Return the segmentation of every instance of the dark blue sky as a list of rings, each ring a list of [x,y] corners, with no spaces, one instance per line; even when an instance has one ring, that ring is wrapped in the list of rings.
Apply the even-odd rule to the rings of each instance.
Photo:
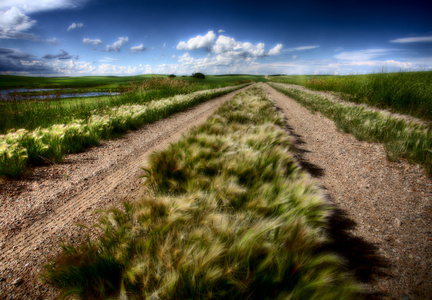
[[[0,0],[0,73],[7,74],[38,75],[129,75],[150,73],[187,74],[198,71],[210,74],[235,73],[268,74],[282,73],[291,74],[344,74],[378,72],[384,67],[388,70],[432,70],[432,8],[428,1],[293,1],[198,1],[42,0]]]

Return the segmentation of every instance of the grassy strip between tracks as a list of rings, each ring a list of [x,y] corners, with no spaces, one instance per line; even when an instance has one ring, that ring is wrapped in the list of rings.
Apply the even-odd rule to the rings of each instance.
[[[59,124],[53,125],[48,128],[38,128],[32,131],[21,129],[10,132],[0,138],[0,176],[6,176],[12,178],[20,177],[29,165],[39,165],[50,161],[61,162],[64,155],[68,153],[76,153],[86,148],[97,145],[101,139],[108,139],[123,133],[130,129],[135,129],[144,124],[156,121],[205,101],[238,89],[245,85],[202,91],[184,95],[178,95],[170,98],[152,101],[142,105],[124,105],[107,110],[103,115],[93,115],[87,119],[78,119],[66,124]]]
[[[324,96],[314,94],[287,87],[282,84],[271,84],[275,89],[296,100],[307,108],[313,111],[317,111],[335,121],[336,126],[346,132],[352,134],[358,139],[382,143],[385,145],[387,156],[390,160],[396,160],[400,158],[406,158],[409,162],[417,163],[424,166],[429,174],[432,174],[432,132],[430,123],[412,120],[388,113],[390,112],[373,109],[364,105],[356,105],[348,103],[343,103],[335,102]]]
[[[77,295],[84,299],[96,298],[151,299],[353,299],[358,291],[358,287],[344,270],[339,257],[322,250],[327,241],[325,229],[329,208],[320,191],[305,173],[300,170],[287,150],[290,146],[289,138],[283,128],[283,121],[262,88],[251,88],[224,105],[207,122],[164,150],[152,154],[146,174],[146,194],[138,201],[125,204],[125,210],[111,209],[104,212],[97,227],[103,229],[103,235],[78,246],[64,243],[62,253],[45,267],[44,280],[62,291],[63,296]]]

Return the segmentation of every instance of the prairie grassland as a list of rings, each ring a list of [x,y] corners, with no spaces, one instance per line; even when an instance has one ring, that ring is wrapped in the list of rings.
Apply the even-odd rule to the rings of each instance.
[[[327,241],[325,233],[326,219],[331,211],[320,191],[305,173],[299,169],[288,151],[290,144],[288,136],[283,129],[283,122],[262,87],[249,89],[225,104],[203,125],[194,129],[178,142],[161,151],[152,154],[146,173],[145,193],[139,201],[124,204],[124,210],[109,209],[104,212],[97,227],[104,233],[97,239],[90,240],[79,246],[65,243],[61,254],[45,267],[43,279],[60,290],[63,296],[75,295],[85,299],[105,299],[110,298],[135,299],[354,299],[360,289],[345,271],[340,257],[322,250]]]
[[[384,108],[396,112],[410,115],[419,118],[432,121],[432,71],[426,72],[384,72],[375,74],[361,75],[332,76],[328,75],[314,76],[310,75],[296,76],[281,76],[269,77],[273,82],[298,84],[314,90],[337,92],[345,99],[357,103],[362,103],[380,108]]]
[[[154,78],[167,78],[167,75],[150,74],[148,75],[126,76],[93,76],[71,77],[31,77],[8,75],[0,75],[0,89],[31,88],[72,88],[81,89],[94,88],[107,90],[108,89],[114,89],[133,84],[137,84],[138,85]],[[207,84],[211,85],[204,88],[205,89],[213,88],[217,87],[216,84],[226,85],[227,83],[233,85],[237,81],[249,80],[250,81],[266,81],[264,76],[257,75],[235,74],[228,75],[207,75],[205,80],[197,79],[190,76],[178,76],[173,80],[185,80],[192,83]]]
[[[387,156],[390,160],[396,160],[400,158],[405,158],[411,162],[420,164],[424,166],[429,174],[432,174],[432,133],[430,124],[427,122],[421,122],[393,115],[386,111],[382,111],[371,108],[365,105],[355,105],[351,103],[341,103],[335,102],[324,96],[314,94],[287,87],[282,84],[271,84],[271,86],[290,97],[296,100],[309,109],[313,111],[317,111],[334,120],[337,127],[345,132],[353,134],[358,139],[382,143],[385,145]]]
[[[181,94],[188,94],[196,91],[238,85],[238,81],[231,80],[223,81],[219,80],[213,81],[195,81],[180,79],[173,79],[165,77],[154,77],[138,82],[132,82],[127,85],[120,85],[111,91],[121,92],[123,95],[106,97],[100,97],[89,99],[76,98],[68,99],[50,98],[50,94],[46,95],[45,99],[33,99],[29,98],[18,101],[0,101],[0,134],[5,134],[8,130],[25,128],[23,129],[32,130],[40,127],[44,128],[56,124],[65,124],[77,119],[87,119],[96,114],[101,114],[108,109],[122,105],[143,104],[150,101],[170,97]]]
[[[20,177],[24,172],[29,164],[40,165],[47,161],[60,162],[66,153],[77,153],[85,148],[97,145],[101,139],[108,139],[123,133],[130,129],[135,129],[144,124],[156,121],[210,99],[231,92],[245,85],[201,91],[185,95],[179,95],[165,99],[151,101],[141,105],[123,105],[106,110],[101,114],[97,114],[93,111],[90,117],[83,119],[74,119],[66,124],[56,124],[46,128],[37,128],[33,130],[20,129],[11,131],[7,134],[0,137],[0,176],[6,176],[12,178]],[[135,92],[134,97],[137,97]]]

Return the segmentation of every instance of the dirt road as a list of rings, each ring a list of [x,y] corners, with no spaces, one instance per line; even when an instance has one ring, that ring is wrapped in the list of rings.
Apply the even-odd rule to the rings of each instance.
[[[150,154],[154,151],[165,147],[178,139],[192,127],[204,122],[223,103],[232,98],[237,91],[209,101],[189,110],[131,132],[116,140],[102,142],[99,146],[82,153],[67,156],[62,164],[38,168],[31,171],[29,175],[20,180],[0,182],[0,299],[44,299],[57,297],[55,291],[40,282],[38,276],[42,265],[59,250],[59,239],[81,241],[88,231],[73,225],[77,223],[90,225],[96,221],[98,217],[93,211],[110,206],[120,206],[123,200],[136,198],[143,181],[139,178]]]
[[[267,90],[283,113],[295,144],[297,158],[305,170],[309,171],[323,188],[336,209],[330,223],[330,233],[334,241],[328,248],[342,254],[347,260],[347,265],[366,285],[369,291],[378,299],[431,299],[432,243],[432,182],[419,167],[409,165],[405,162],[387,162],[383,146],[358,141],[350,135],[337,131],[333,122],[316,113],[312,114],[296,102],[266,85]],[[99,217],[92,211],[109,206],[120,206],[123,199],[134,199],[138,195],[142,180],[138,178],[149,154],[155,150],[163,148],[176,140],[191,127],[203,122],[224,102],[233,97],[232,93],[132,132],[119,139],[104,142],[99,146],[82,153],[68,156],[62,164],[34,169],[23,180],[0,182],[0,298],[19,299],[48,299],[57,297],[55,291],[38,281],[38,275],[44,262],[59,250],[58,245],[60,238],[81,242],[87,231],[74,223],[93,224]]]
[[[334,241],[330,248],[346,257],[349,269],[353,270],[374,296],[379,299],[432,299],[432,180],[425,175],[425,170],[402,161],[396,162],[387,161],[383,145],[357,141],[352,135],[337,131],[334,122],[317,113],[313,114],[293,100],[266,85],[266,89],[286,117],[288,128],[294,140],[297,151],[296,156],[305,169],[311,173],[322,187],[336,210],[330,224],[330,233]]]

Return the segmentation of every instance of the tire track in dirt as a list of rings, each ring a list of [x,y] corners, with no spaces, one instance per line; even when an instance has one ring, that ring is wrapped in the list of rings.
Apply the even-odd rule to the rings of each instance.
[[[7,237],[2,249],[0,259],[0,296],[20,298],[56,298],[56,293],[46,286],[37,281],[37,276],[43,263],[58,250],[58,242],[63,237],[67,242],[70,237],[80,240],[84,234],[80,229],[72,224],[79,222],[89,225],[97,219],[91,212],[97,208],[102,208],[108,205],[118,205],[123,199],[133,199],[137,197],[143,180],[137,178],[142,174],[141,169],[152,152],[166,147],[177,140],[191,128],[202,123],[217,110],[219,106],[230,99],[237,93],[246,89],[248,87],[208,101],[188,110],[152,124],[147,125],[140,129],[129,133],[123,139],[103,142],[104,146],[119,143],[120,148],[125,144],[124,139],[127,145],[133,147],[125,157],[111,161],[94,176],[84,177],[76,184],[76,188],[60,191],[67,194],[62,196],[65,203],[47,210],[51,212],[45,217],[22,229],[19,233]],[[85,164],[73,172],[80,172],[80,168],[90,167]],[[97,146],[89,151],[96,152],[100,150]],[[88,161],[87,164],[99,163],[96,161]],[[88,180],[87,185],[81,183]]]
[[[288,130],[293,138],[297,158],[301,166],[312,174],[323,189],[329,200],[335,208],[334,214],[330,219],[329,233],[334,242],[329,246],[330,250],[340,253],[347,261],[347,266],[366,287],[369,294],[367,299],[432,299],[432,234],[430,225],[432,221],[432,180],[420,166],[409,164],[405,161],[389,162],[386,157],[384,146],[357,140],[352,135],[338,131],[333,121],[324,117],[319,113],[312,113],[294,100],[266,85],[266,89],[286,118]]]

